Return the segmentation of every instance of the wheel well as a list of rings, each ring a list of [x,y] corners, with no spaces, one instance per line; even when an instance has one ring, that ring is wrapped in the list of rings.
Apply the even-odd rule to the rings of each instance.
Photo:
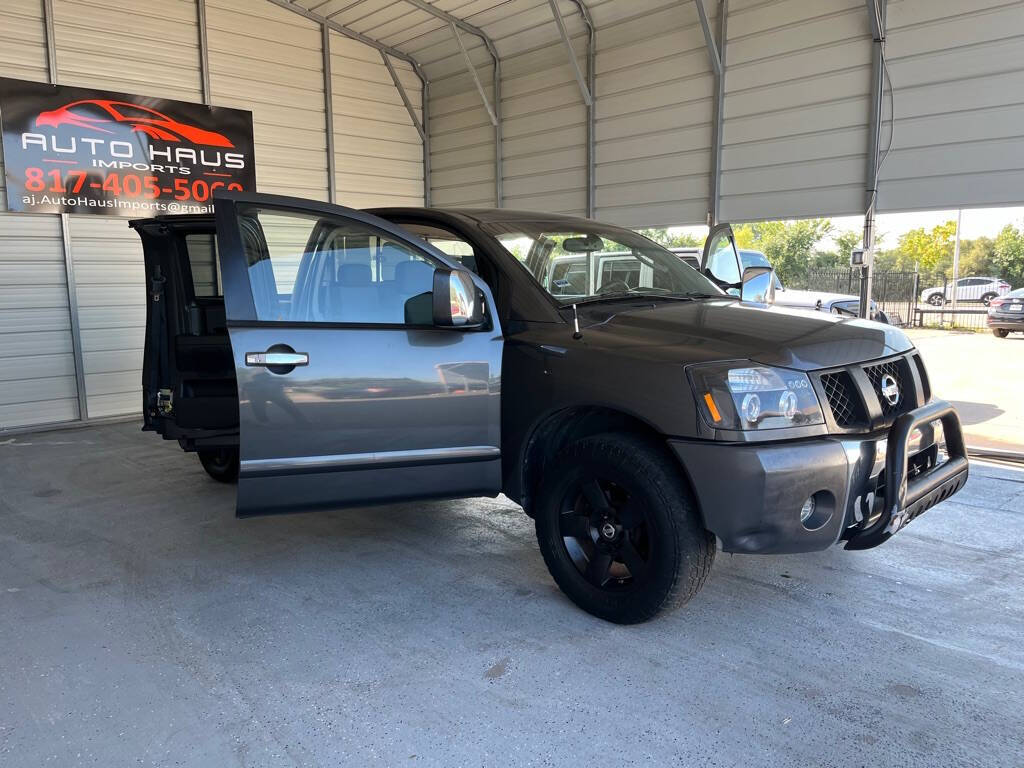
[[[689,477],[665,444],[663,436],[644,421],[623,412],[608,408],[593,406],[584,406],[560,411],[550,416],[535,429],[528,439],[522,459],[521,472],[521,504],[529,514],[546,469],[553,458],[571,443],[588,436],[612,432],[631,434],[644,437],[664,451],[679,468],[684,481],[690,487]]]

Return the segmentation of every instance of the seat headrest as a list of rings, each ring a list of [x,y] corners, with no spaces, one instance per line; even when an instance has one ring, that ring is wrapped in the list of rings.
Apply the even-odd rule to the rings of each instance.
[[[338,284],[343,287],[361,287],[370,286],[372,275],[369,264],[353,263],[345,263],[340,266],[338,274]]]
[[[396,286],[402,291],[410,295],[425,292],[432,290],[433,267],[425,262],[417,260],[406,260],[395,264],[395,278]]]

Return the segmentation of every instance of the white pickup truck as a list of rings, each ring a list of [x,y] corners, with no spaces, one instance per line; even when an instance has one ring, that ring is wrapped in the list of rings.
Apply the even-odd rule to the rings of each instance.
[[[775,281],[775,306],[797,309],[821,311],[843,316],[856,317],[859,311],[859,297],[854,295],[831,293],[819,291],[790,289],[785,288],[776,274]],[[741,249],[739,253],[741,263],[738,270],[739,275],[746,267],[759,266],[772,266],[764,254],[758,251]],[[678,247],[669,249],[675,253],[686,263],[695,269],[700,270],[701,249],[694,247]],[[870,319],[889,324],[889,317],[872,301],[870,307]]]

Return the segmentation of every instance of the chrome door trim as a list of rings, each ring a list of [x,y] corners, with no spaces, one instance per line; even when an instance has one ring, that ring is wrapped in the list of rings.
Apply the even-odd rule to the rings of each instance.
[[[429,449],[358,453],[318,456],[242,460],[239,473],[244,477],[274,476],[367,469],[424,464],[436,464],[492,460],[500,458],[500,448],[493,446],[458,446]]]

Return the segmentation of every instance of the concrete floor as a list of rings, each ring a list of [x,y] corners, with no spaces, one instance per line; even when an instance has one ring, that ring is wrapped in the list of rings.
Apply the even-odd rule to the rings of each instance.
[[[635,628],[608,625],[579,611],[555,589],[536,548],[531,523],[504,499],[438,503],[238,521],[232,515],[233,490],[206,479],[195,458],[127,424],[0,439],[0,766],[566,765],[863,766],[1021,766],[1024,717],[1024,472],[977,464],[967,489],[877,551],[781,557],[719,557],[707,588],[684,610]]]
[[[908,334],[923,356],[936,397],[952,401],[958,410],[968,445],[999,450],[1024,451],[1024,404],[1020,397],[1021,383],[1024,379],[1024,334],[1015,333],[1004,339],[997,338],[989,332],[970,332],[929,329],[907,329]]]

